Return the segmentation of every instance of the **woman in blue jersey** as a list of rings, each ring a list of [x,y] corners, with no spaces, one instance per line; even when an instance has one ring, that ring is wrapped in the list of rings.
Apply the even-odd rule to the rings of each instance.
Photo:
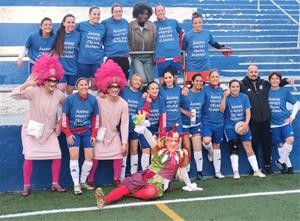
[[[98,103],[96,97],[88,93],[88,79],[84,78],[79,78],[76,82],[76,87],[78,88],[78,92],[74,93],[67,97],[63,107],[62,126],[62,130],[66,136],[69,149],[70,159],[70,169],[71,175],[74,185],[74,194],[79,196],[82,192],[82,189],[86,189],[90,190],[94,188],[85,183],[93,164],[93,147],[96,141],[97,130],[99,126],[99,112]],[[78,163],[80,147],[84,149],[84,156],[85,160],[81,169],[81,174],[79,177],[79,161]]]
[[[225,47],[224,45],[220,45],[213,37],[210,31],[202,28],[203,24],[203,19],[202,15],[195,11],[192,16],[192,21],[193,29],[184,35],[182,49],[186,51],[186,61],[185,68],[186,72],[210,72],[211,68],[209,56],[209,45],[217,49],[221,49]]]
[[[137,73],[132,75],[129,86],[124,88],[120,95],[128,104],[129,112],[129,138],[128,136],[129,143],[130,153],[131,171],[130,169],[131,174],[133,174],[137,172],[138,166],[138,135],[134,130],[135,126],[133,122],[132,117],[138,113],[138,104],[142,97],[141,89],[142,85],[142,77],[138,74]],[[123,161],[121,177],[123,179],[125,176],[126,166],[127,156],[123,158]]]
[[[249,124],[251,116],[250,108],[251,108],[250,102],[248,97],[246,94],[240,93],[240,84],[238,80],[234,79],[229,82],[229,87],[230,93],[225,89],[223,98],[220,105],[220,111],[224,112],[225,128],[225,136],[228,143],[231,149],[230,154],[231,163],[233,171],[233,179],[241,179],[238,170],[239,165],[238,163],[239,159],[238,154],[238,148],[241,142],[242,143],[253,171],[254,171],[253,176],[262,177],[262,178],[266,176],[259,171],[257,160],[251,144],[251,133],[249,129]],[[235,128],[236,123],[241,122],[245,123],[242,126],[244,135],[240,135],[236,133]]]
[[[111,8],[112,17],[101,22],[105,26],[106,32],[104,38],[104,47],[105,55],[107,59],[111,59],[119,65],[122,69],[125,75],[126,79],[128,79],[129,62],[129,58],[128,35],[128,23],[126,19],[122,18],[123,10],[121,5],[117,3],[114,3]]]
[[[73,91],[77,77],[77,73],[78,63],[77,64],[78,56],[78,51],[80,39],[80,33],[75,30],[75,18],[72,14],[68,14],[64,16],[59,29],[57,33],[56,41],[55,45],[54,52],[59,58],[60,61],[63,66],[65,72],[64,75],[64,79],[59,83],[58,88],[64,92],[66,91],[70,95]]]
[[[157,133],[164,134],[166,133],[166,111],[165,102],[164,98],[160,95],[159,94],[159,85],[157,82],[153,81],[148,84],[147,89],[147,94],[148,92],[147,98],[142,98],[139,103],[138,107],[139,111],[149,113],[149,115],[148,119],[150,123],[150,125],[148,128],[151,132],[153,134]],[[139,139],[142,150],[143,154],[142,152],[141,162],[142,168],[144,171],[149,164],[150,150],[150,146],[146,140],[145,139],[143,135],[139,135]]]
[[[198,73],[192,76],[191,87],[187,96],[181,96],[180,105],[180,110],[182,115],[182,119],[183,125],[182,124],[184,134],[183,139],[183,147],[189,151],[191,151],[190,135],[193,136],[191,137],[194,155],[194,159],[196,163],[197,172],[196,179],[200,180],[204,179],[202,171],[203,171],[203,162],[201,140],[201,127],[202,109],[204,102],[204,93],[202,92],[203,84],[203,80],[201,74]],[[189,171],[189,168],[186,169]]]
[[[21,68],[23,67],[23,58],[27,53],[29,57],[29,73],[31,73],[32,66],[33,66],[35,62],[40,56],[40,55],[45,53],[49,55],[52,51],[54,47],[55,40],[55,36],[53,32],[53,28],[52,21],[50,18],[46,17],[41,20],[40,27],[39,31],[37,32],[32,33],[28,38],[25,44],[25,45],[19,55],[17,62],[18,67]]]
[[[78,60],[78,73],[79,77],[85,77],[91,79],[91,86],[93,90],[97,90],[94,83],[94,79],[95,73],[97,69],[103,61],[104,54],[103,45],[103,38],[105,34],[105,27],[99,23],[100,19],[100,9],[97,7],[91,7],[89,10],[89,20],[81,22],[77,25],[76,29],[80,34],[80,42]]]
[[[283,173],[293,174],[293,168],[289,156],[293,146],[294,140],[294,135],[292,125],[291,125],[296,116],[299,109],[299,101],[285,88],[279,86],[282,78],[281,74],[277,72],[274,72],[269,75],[269,81],[271,85],[269,92],[269,104],[271,111],[271,119],[272,139],[272,143],[278,146],[279,158],[275,163],[281,171]],[[293,109],[291,114],[286,107],[287,103],[293,104]]]
[[[203,143],[204,148],[208,150],[208,157],[209,161],[213,161],[215,172],[215,177],[220,179],[225,177],[221,173],[221,145],[223,138],[223,131],[224,119],[223,113],[219,110],[219,106],[221,102],[223,95],[223,90],[220,86],[220,78],[219,74],[217,70],[213,70],[209,72],[209,84],[204,87],[203,91],[205,98],[204,105],[202,111],[202,132],[201,130]]]

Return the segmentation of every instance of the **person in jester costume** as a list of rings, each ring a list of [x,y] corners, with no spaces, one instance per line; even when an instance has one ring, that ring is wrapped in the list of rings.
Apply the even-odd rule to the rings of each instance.
[[[122,181],[121,185],[113,190],[105,196],[101,188],[97,188],[95,194],[98,208],[102,208],[107,205],[119,200],[124,197],[128,196],[144,200],[148,200],[162,197],[164,193],[168,188],[171,181],[176,174],[184,181],[185,185],[182,189],[186,191],[202,191],[202,188],[198,187],[196,183],[191,183],[185,168],[188,165],[190,156],[188,152],[184,149],[179,149],[179,133],[176,132],[176,124],[173,128],[172,131],[162,134],[156,139],[146,127],[147,123],[147,120],[141,118],[140,114],[146,117],[146,113],[139,113],[135,119],[140,119],[135,122],[135,131],[140,134],[144,135],[147,141],[151,146],[153,158],[151,163],[147,169],[127,177]]]

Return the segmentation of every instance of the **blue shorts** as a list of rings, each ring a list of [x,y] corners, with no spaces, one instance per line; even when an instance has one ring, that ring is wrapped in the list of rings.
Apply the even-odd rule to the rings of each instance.
[[[73,133],[73,134],[75,137],[74,143],[73,145],[69,145],[68,144],[69,148],[76,147],[87,148],[91,148],[93,147],[90,142],[91,136],[91,130],[88,130],[88,131],[82,134]]]
[[[176,132],[180,133],[183,132],[182,124],[179,124],[177,128],[176,127]],[[166,131],[169,132],[173,130],[173,126],[172,127],[168,127],[167,126]]]
[[[223,140],[223,126],[218,126],[212,125],[205,123],[203,123],[202,126],[202,137],[210,137],[212,138],[212,142],[217,144],[221,144]]]
[[[196,134],[200,134],[201,136],[201,129],[202,125],[200,123],[199,125],[190,127],[191,126],[187,127],[184,127],[183,125],[183,131],[184,133],[188,133],[193,135]]]
[[[294,137],[294,135],[292,125],[289,124],[281,127],[272,128],[272,144],[278,144],[285,143],[286,138],[290,137]]]
[[[181,75],[181,62],[175,62],[171,60],[169,60],[164,62],[158,63],[157,64],[157,72],[159,77],[163,77],[163,74],[169,69],[170,69],[177,75]]]
[[[240,135],[235,132],[234,128],[225,128],[224,132],[227,142],[231,141],[232,140],[240,140],[242,142],[247,141],[251,141],[252,139],[252,135],[250,129],[248,131],[245,135]]]
[[[78,76],[76,75],[70,75],[64,74],[64,75],[63,79],[58,83],[65,83],[69,86],[73,86],[74,87]]]
[[[82,64],[78,63],[78,77],[83,77],[90,78],[90,77],[94,78],[95,76],[96,71],[100,65],[101,64]]]

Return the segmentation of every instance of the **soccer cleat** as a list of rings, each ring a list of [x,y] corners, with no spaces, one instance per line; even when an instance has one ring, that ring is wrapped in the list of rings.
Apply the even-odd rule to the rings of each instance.
[[[240,176],[238,171],[234,171],[233,175],[233,179],[237,179],[235,180],[240,179]]]
[[[103,191],[101,187],[98,187],[95,192],[96,201],[98,209],[99,208],[103,208],[105,205],[105,199]]]
[[[288,167],[287,170],[287,174],[294,174],[294,172],[293,167]]]
[[[220,173],[216,173],[215,176],[215,178],[222,179],[226,177]]]
[[[273,174],[273,172],[271,166],[272,165],[267,164],[266,166],[265,164],[264,171],[262,171],[266,174]]]
[[[264,178],[267,176],[261,172],[258,170],[259,171],[254,171],[253,176],[257,177]]]
[[[213,160],[213,152],[209,152],[209,150],[207,155],[208,157],[208,159],[211,163]]]
[[[196,179],[199,180],[205,180],[205,176],[204,178],[202,171],[197,171]]]
[[[81,188],[81,189],[86,190],[94,190],[94,186],[90,186],[90,185],[86,183],[82,183],[80,184]]]
[[[278,160],[275,161],[276,166],[280,169],[281,173],[285,173],[286,167],[287,166],[283,163],[282,163]]]
[[[22,196],[29,196],[30,194],[30,187],[26,186],[24,186],[24,188],[22,192],[19,194]]]
[[[79,186],[74,186],[74,194],[77,195],[81,195],[82,193],[81,187]]]
[[[66,192],[66,189],[61,187],[59,184],[52,184],[51,189],[52,192]]]

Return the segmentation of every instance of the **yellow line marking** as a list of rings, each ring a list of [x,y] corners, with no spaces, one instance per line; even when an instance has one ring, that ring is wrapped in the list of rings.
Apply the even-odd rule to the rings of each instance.
[[[157,207],[164,213],[173,220],[176,221],[183,221],[185,220],[181,217],[171,209],[169,207],[164,204],[156,204]]]

